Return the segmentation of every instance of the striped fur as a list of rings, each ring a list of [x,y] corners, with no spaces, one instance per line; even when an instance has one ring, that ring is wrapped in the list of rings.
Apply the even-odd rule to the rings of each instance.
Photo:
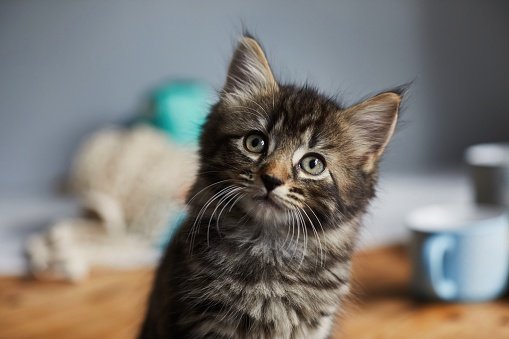
[[[401,93],[394,91],[381,94],[349,108],[344,108],[312,89],[276,83],[263,52],[254,38],[246,37],[241,41],[230,66],[228,79],[219,101],[213,108],[203,129],[200,148],[200,170],[188,200],[189,216],[169,247],[157,272],[146,318],[140,335],[141,339],[175,338],[318,339],[329,338],[336,314],[349,290],[350,260],[360,225],[360,219],[375,191],[378,162],[394,130],[397,119]],[[309,154],[318,156],[325,164],[325,170],[317,175],[304,171],[301,161]],[[263,152],[252,152],[246,145],[246,137],[255,133],[265,141]],[[277,183],[269,189],[266,177]]]

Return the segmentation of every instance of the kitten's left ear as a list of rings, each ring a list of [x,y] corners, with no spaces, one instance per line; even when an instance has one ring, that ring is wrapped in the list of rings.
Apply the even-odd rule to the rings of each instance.
[[[391,138],[394,133],[398,118],[401,100],[401,93],[393,92],[385,92],[364,101],[350,108],[345,112],[348,124],[348,128],[352,133],[352,137],[354,141],[354,147],[357,154],[364,159],[363,169],[367,172],[371,172],[375,167]]]
[[[235,51],[229,66],[226,83],[223,89],[223,95],[228,94],[246,95],[253,94],[260,91],[266,91],[277,90],[278,86],[271,70],[269,64],[261,47],[255,39],[246,36],[241,39]]]

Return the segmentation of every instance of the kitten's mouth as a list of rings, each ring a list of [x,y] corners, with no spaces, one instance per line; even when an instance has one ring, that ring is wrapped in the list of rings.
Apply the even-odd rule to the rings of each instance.
[[[287,208],[277,197],[272,194],[266,194],[259,192],[250,196],[250,199],[246,201],[247,203],[246,209],[248,214],[249,214],[256,220],[262,224],[267,225],[275,225],[285,221],[286,213]]]
[[[261,195],[253,196],[253,200],[257,202],[261,207],[270,207],[275,208],[279,210],[283,209],[281,205],[277,203],[274,198],[271,197],[270,194],[264,194],[266,195]]]

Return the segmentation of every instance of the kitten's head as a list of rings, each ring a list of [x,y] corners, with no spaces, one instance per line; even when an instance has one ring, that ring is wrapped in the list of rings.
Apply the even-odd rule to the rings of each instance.
[[[253,38],[244,37],[240,42],[231,61],[225,86],[204,127],[201,142],[201,176],[209,184],[223,181],[214,191],[227,197],[223,201],[233,203],[245,213],[261,224],[270,226],[296,221],[317,226],[327,227],[327,220],[345,221],[364,211],[369,199],[373,197],[379,160],[395,129],[402,93],[395,91],[382,93],[349,108],[344,108],[311,88],[283,85],[276,81],[262,49]]]

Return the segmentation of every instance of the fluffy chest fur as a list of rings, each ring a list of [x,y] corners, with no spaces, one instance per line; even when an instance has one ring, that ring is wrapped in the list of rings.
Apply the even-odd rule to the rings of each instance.
[[[330,232],[322,245],[327,248],[320,248],[314,240],[307,243],[306,255],[301,257],[295,253],[295,244],[290,248],[285,248],[285,243],[268,245],[269,241],[262,239],[256,239],[250,242],[242,242],[236,237],[223,237],[213,226],[207,235],[204,227],[196,237],[192,252],[186,251],[188,247],[183,244],[180,260],[184,269],[179,275],[183,277],[176,282],[177,299],[183,301],[179,310],[177,323],[184,328],[192,323],[188,331],[198,338],[204,337],[212,332],[222,338],[326,338],[329,334],[342,299],[349,291],[350,253],[352,240],[345,236],[347,227],[351,227],[351,236],[355,234],[356,223],[351,223],[343,228],[343,236],[339,239],[337,232]],[[206,243],[207,236],[214,247],[201,246]],[[187,232],[183,229],[181,241],[185,243],[184,236]],[[323,254],[323,260],[316,260]]]

